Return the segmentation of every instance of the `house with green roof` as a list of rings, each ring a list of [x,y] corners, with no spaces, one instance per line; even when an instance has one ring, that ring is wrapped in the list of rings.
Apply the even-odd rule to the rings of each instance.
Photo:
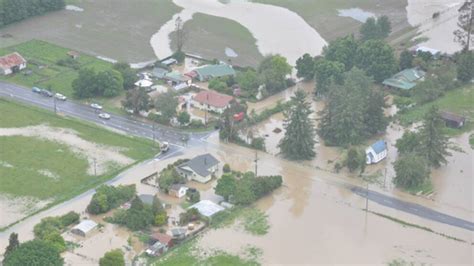
[[[236,74],[235,70],[230,65],[226,64],[220,64],[216,65],[209,65],[203,66],[193,70],[197,79],[200,81],[206,81],[215,78],[229,76],[235,76]]]
[[[386,86],[386,87],[403,90],[409,90],[413,88],[418,82],[423,81],[426,73],[423,71],[417,68],[409,68],[411,69],[406,69],[383,81],[382,84]]]

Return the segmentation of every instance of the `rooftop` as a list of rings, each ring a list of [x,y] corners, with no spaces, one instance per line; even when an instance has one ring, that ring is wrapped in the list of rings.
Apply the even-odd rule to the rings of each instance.
[[[405,90],[408,90],[414,87],[417,83],[419,81],[425,76],[425,72],[421,70],[414,68],[409,68],[411,69],[406,69],[396,74],[390,78],[383,81],[382,83],[385,85]]]
[[[17,66],[26,63],[26,61],[19,53],[16,52],[0,57],[0,68],[5,69],[9,69],[15,66]]]
[[[158,233],[153,233],[151,236],[153,239],[159,241],[159,242],[167,245],[171,242],[172,238],[172,237],[166,234],[160,233],[156,232]]]
[[[225,208],[209,200],[203,200],[189,207],[188,209],[192,208],[196,208],[202,216],[210,217],[219,212],[224,210]]]
[[[216,65],[208,65],[200,67],[194,70],[197,74],[203,77],[220,77],[234,75],[236,74],[235,70],[230,65],[226,64],[220,64]]]
[[[372,147],[372,148],[377,154],[383,152],[385,149],[386,151],[386,145],[384,140],[379,140],[370,146]]]
[[[194,100],[202,104],[207,104],[218,108],[222,108],[227,106],[234,98],[231,96],[219,93],[214,91],[208,90],[203,90],[194,96]]]
[[[73,227],[73,229],[83,231],[81,232],[87,233],[95,228],[98,224],[95,222],[91,220],[83,220],[82,222],[77,225]]]
[[[466,118],[460,115],[444,111],[441,111],[440,114],[441,118],[445,120],[448,120],[453,121],[459,123],[465,122]]]
[[[179,168],[188,167],[192,169],[193,171],[202,176],[205,177],[211,174],[209,171],[210,168],[213,167],[219,163],[219,162],[215,157],[210,154],[204,154],[195,157],[189,161],[186,162],[178,166]]]

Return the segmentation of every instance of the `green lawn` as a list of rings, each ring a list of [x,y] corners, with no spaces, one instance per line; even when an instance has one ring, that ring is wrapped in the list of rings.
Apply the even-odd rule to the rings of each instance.
[[[236,22],[228,19],[198,13],[194,15],[192,20],[188,21],[184,24],[184,28],[187,34],[187,40],[183,49],[188,52],[200,55],[208,59],[219,59],[225,61],[231,59],[232,63],[243,66],[255,66],[260,62],[263,57],[258,50],[256,44],[256,40],[247,28]],[[225,55],[225,50],[226,46],[232,49],[239,55],[235,58],[230,58]],[[172,48],[176,47],[175,34],[171,34],[172,43],[171,44]]]
[[[449,91],[443,96],[432,102],[419,106],[415,106],[415,107],[397,115],[398,118],[401,124],[405,126],[415,122],[421,121],[426,112],[435,104],[441,110],[448,111],[465,116],[468,120],[467,124],[463,128],[462,130],[452,129],[448,129],[448,133],[453,134],[469,131],[473,128],[474,110],[474,85],[467,85],[467,86]]]
[[[63,144],[51,141],[28,137],[15,136],[0,137],[0,161],[8,163],[14,167],[0,167],[0,193],[6,193],[16,196],[30,196],[40,199],[54,198],[54,204],[79,194],[115,176],[121,169],[117,166],[111,167],[108,172],[100,176],[92,176],[87,174],[88,164],[86,158],[71,151],[69,147]],[[80,138],[99,144],[118,147],[124,149],[120,152],[136,161],[140,161],[152,157],[157,151],[150,141],[118,134],[100,127],[74,119],[65,118],[55,115],[51,112],[36,108],[0,99],[0,113],[5,115],[0,116],[0,124],[2,128],[21,127],[43,124],[53,127],[66,128],[76,131]],[[53,178],[41,172],[41,170],[47,170],[55,174],[59,178]]]

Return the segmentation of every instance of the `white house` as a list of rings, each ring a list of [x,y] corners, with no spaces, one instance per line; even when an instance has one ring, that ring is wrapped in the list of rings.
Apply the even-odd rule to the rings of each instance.
[[[201,183],[205,183],[209,182],[212,178],[212,176],[216,173],[218,169],[219,161],[214,157],[210,154],[204,154],[196,157],[188,161],[177,166],[176,169],[179,174],[189,180],[194,180]]]
[[[25,68],[26,68],[27,61],[19,54],[19,53],[16,52],[0,57],[0,74],[4,75],[8,75],[14,73],[15,73]]]
[[[234,99],[232,96],[227,95],[219,93],[209,90],[203,90],[195,95],[192,100],[192,105],[198,109],[210,111],[222,114],[226,108],[228,108]]]
[[[178,198],[181,198],[185,196],[188,189],[189,188],[180,184],[173,184],[169,189],[169,190],[168,194]]]
[[[387,149],[385,141],[381,140],[379,140],[366,149],[366,160],[367,164],[374,164],[379,162],[385,158],[387,157]]]
[[[95,222],[91,220],[83,220],[82,222],[72,228],[71,231],[72,233],[85,237],[94,229],[99,225]]]

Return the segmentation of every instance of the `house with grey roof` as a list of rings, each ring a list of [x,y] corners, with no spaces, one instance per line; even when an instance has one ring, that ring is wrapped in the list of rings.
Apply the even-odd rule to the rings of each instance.
[[[417,82],[423,81],[426,73],[423,71],[417,68],[409,68],[411,69],[406,69],[383,81],[382,84],[389,88],[391,88],[403,90],[409,90],[416,86]]]
[[[194,180],[201,183],[206,183],[210,181],[212,177],[218,170],[219,162],[215,157],[210,154],[202,154],[188,161],[177,166],[176,167],[177,172],[182,176],[190,180]]]

